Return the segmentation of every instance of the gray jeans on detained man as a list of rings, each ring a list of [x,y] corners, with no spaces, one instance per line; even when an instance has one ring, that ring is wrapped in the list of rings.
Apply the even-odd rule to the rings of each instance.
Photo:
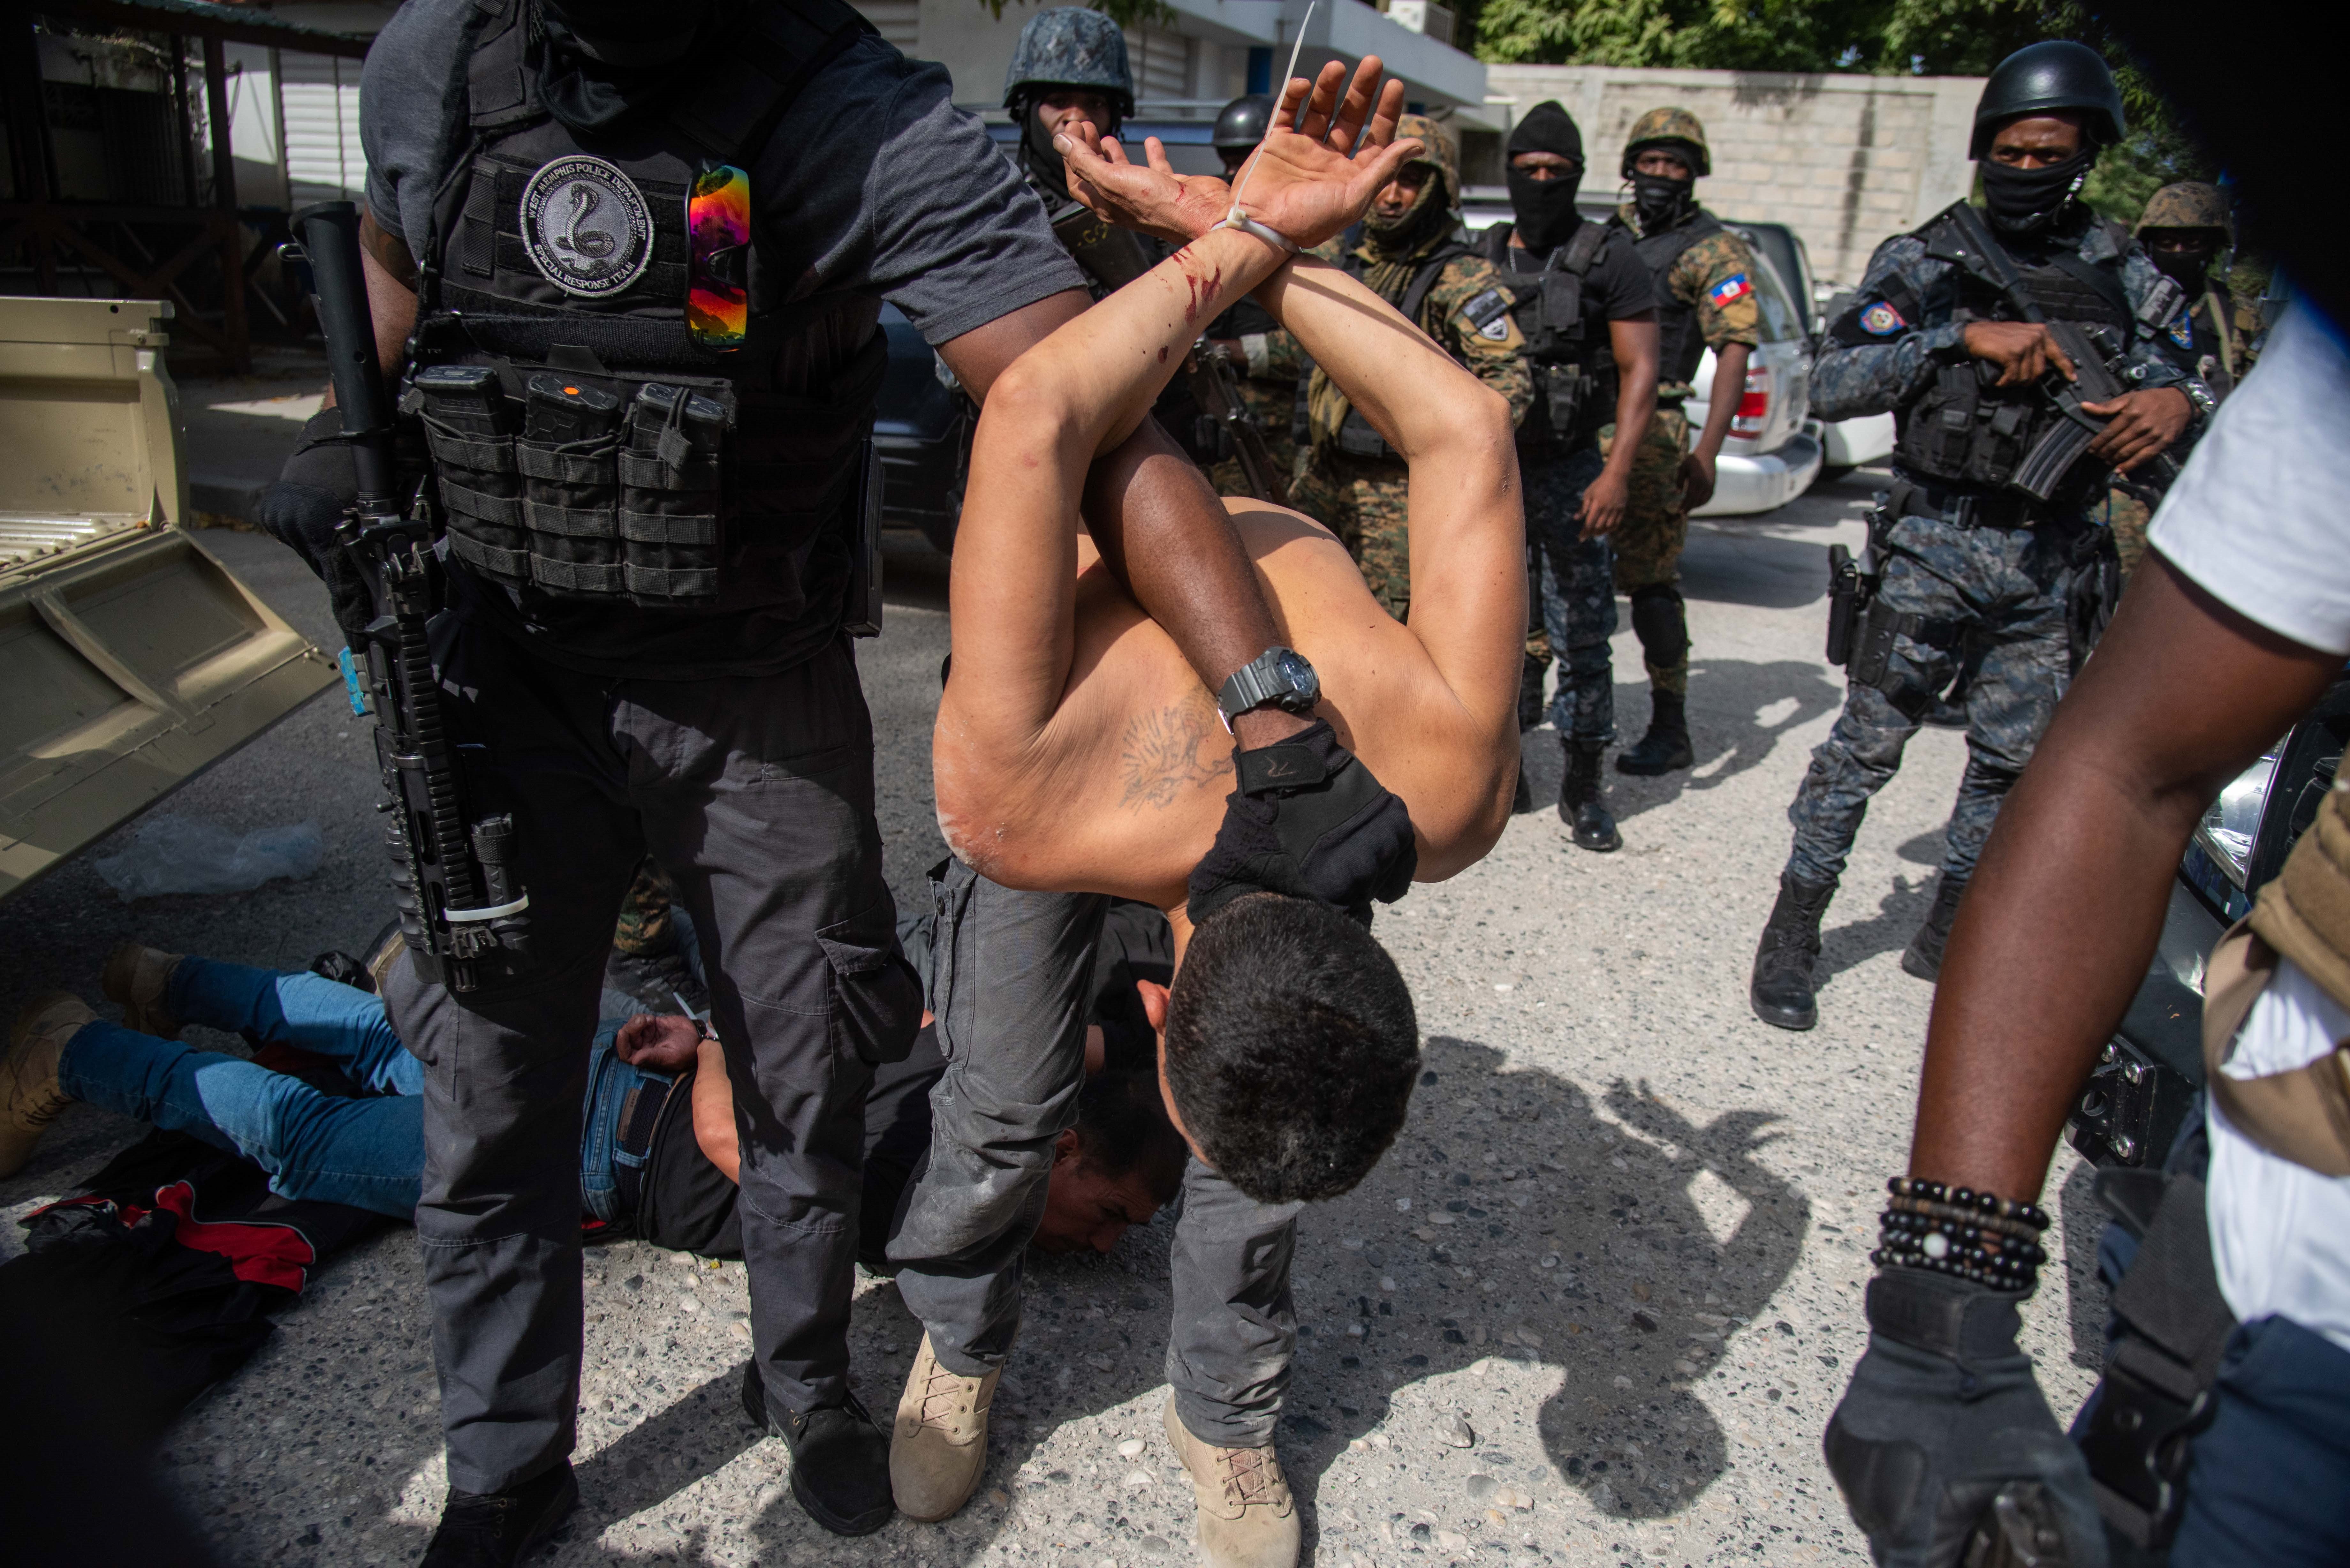
[[[871,725],[846,640],[782,675],[669,681],[594,678],[549,666],[488,631],[463,629],[440,661],[452,732],[483,744],[515,815],[533,924],[529,971],[462,996],[396,965],[386,997],[399,1035],[425,1065],[423,1191],[415,1218],[432,1307],[451,1486],[472,1493],[506,1490],[539,1475],[572,1451],[583,1338],[578,1137],[590,1042],[619,901],[648,849],[670,875],[700,937],[742,1133],[742,1227],[754,1345],[773,1407],[806,1409],[844,1398],[867,1092],[875,1063],[903,1056],[920,1023],[920,980],[898,950],[873,806]]]
[[[1020,1325],[1022,1257],[1044,1210],[1055,1137],[1075,1121],[1083,1078],[1087,992],[1107,900],[1101,895],[1013,891],[989,881],[958,861],[949,861],[931,885],[938,913],[930,991],[947,1072],[932,1091],[933,1129],[929,1168],[909,1197],[889,1251],[902,1300],[924,1324],[941,1365],[972,1377],[1005,1364]],[[1180,1418],[1196,1438],[1221,1447],[1262,1447],[1272,1444],[1295,1349],[1295,1316],[1289,1279],[1299,1206],[1258,1204],[1194,1158],[1186,1170],[1171,1254],[1173,1308],[1166,1366]]]

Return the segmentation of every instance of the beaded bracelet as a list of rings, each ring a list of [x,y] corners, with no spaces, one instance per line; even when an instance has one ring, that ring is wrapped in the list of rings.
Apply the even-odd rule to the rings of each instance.
[[[1922,1269],[1947,1273],[2000,1290],[2028,1293],[2036,1284],[2037,1270],[2048,1258],[2035,1239],[2051,1223],[2046,1212],[2033,1204],[2011,1202],[1988,1193],[1898,1176],[1887,1182],[1892,1202],[1881,1215],[1881,1245],[1870,1257],[1878,1265]]]

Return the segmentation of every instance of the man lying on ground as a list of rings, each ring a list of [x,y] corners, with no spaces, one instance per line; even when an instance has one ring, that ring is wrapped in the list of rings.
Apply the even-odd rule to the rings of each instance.
[[[1194,1151],[1173,1246],[1169,1438],[1195,1480],[1208,1563],[1285,1564],[1296,1559],[1299,1521],[1271,1447],[1296,1332],[1287,1281],[1298,1208],[1359,1182],[1399,1129],[1419,1064],[1412,1002],[1393,963],[1367,932],[1370,900],[1405,891],[1341,850],[1388,832],[1412,836],[1419,878],[1447,877],[1482,857],[1507,822],[1518,762],[1515,707],[1525,612],[1523,522],[1508,407],[1360,283],[1250,230],[1213,226],[1233,204],[1223,183],[1129,164],[1087,132],[1064,149],[1082,196],[1106,214],[1184,243],[1183,250],[1032,348],[997,382],[977,434],[951,587],[953,655],[933,742],[939,818],[956,858],[941,867],[931,993],[950,1067],[936,1095],[933,1160],[891,1245],[901,1294],[927,1328],[892,1433],[892,1490],[910,1518],[942,1520],[967,1501],[984,1469],[986,1411],[1018,1326],[1020,1260],[1053,1143],[1079,1084],[1082,980],[1108,893],[1168,908],[1182,958],[1170,995],[1146,988],[1171,1110]],[[1090,461],[1141,419],[1203,325],[1252,289],[1409,465],[1413,602],[1407,624],[1383,612],[1336,537],[1295,512],[1191,485],[1197,504],[1228,506],[1280,627],[1264,685],[1228,682],[1220,702],[1107,570],[1079,521]],[[1344,67],[1326,67],[1297,130],[1271,132],[1244,193],[1250,216],[1301,248],[1345,229],[1418,144],[1391,141],[1401,89],[1379,97],[1373,58],[1341,101]],[[1228,758],[1224,724],[1279,691],[1315,722],[1299,735]],[[1294,82],[1279,123],[1294,122],[1306,85]]]
[[[18,1018],[0,1079],[0,1177],[22,1168],[48,1122],[73,1099],[193,1136],[260,1165],[281,1197],[338,1203],[408,1220],[423,1179],[422,1068],[393,1033],[380,997],[313,973],[284,973],[125,945],[108,962],[104,985],[127,1015],[121,1026],[99,1020],[78,998],[57,993],[31,1003]],[[709,1257],[739,1257],[737,1117],[721,1049],[690,1017],[642,1015],[607,1018],[595,1040],[579,1161],[583,1225],[590,1240],[639,1239]],[[1125,1023],[1119,998],[1096,992],[1087,1069],[1076,1122],[1057,1141],[1037,1246],[1048,1251],[1107,1251],[1129,1225],[1144,1223],[1174,1195],[1184,1152],[1161,1107],[1147,1038]],[[858,1261],[879,1268],[901,1197],[926,1160],[931,1140],[930,1089],[945,1068],[931,1028],[924,1027],[906,1061],[879,1068],[868,1097]],[[176,1036],[193,1023],[330,1061],[360,1094],[328,1093],[286,1071],[181,1043]],[[1142,945],[1154,941],[1135,909],[1168,940],[1158,912],[1128,905],[1119,913]],[[927,916],[904,934],[911,943],[926,942]]]

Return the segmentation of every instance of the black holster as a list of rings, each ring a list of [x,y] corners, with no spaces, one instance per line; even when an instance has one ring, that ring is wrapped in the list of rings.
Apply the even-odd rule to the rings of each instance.
[[[2189,1441],[2217,1413],[2213,1386],[2227,1342],[2237,1325],[2219,1286],[2210,1248],[2203,1181],[2192,1175],[2116,1169],[2100,1172],[2096,1190],[2124,1227],[2141,1237],[2138,1253],[2110,1303],[2120,1330],[2109,1353],[2102,1388],[2080,1444],[2089,1466],[2100,1513],[2112,1530],[2144,1550],[2167,1546],[2184,1513]]]

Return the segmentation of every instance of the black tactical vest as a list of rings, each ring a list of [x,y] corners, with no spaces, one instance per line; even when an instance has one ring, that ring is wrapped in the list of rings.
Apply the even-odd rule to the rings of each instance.
[[[784,303],[798,266],[784,214],[764,208],[755,169],[769,132],[814,74],[871,27],[841,0],[773,0],[743,9],[725,56],[663,115],[647,111],[588,145],[542,107],[525,0],[477,0],[479,28],[467,81],[469,146],[439,193],[422,266],[411,378],[401,409],[424,421],[453,556],[474,575],[513,588],[668,608],[827,612],[850,578],[847,504],[869,475],[866,435],[887,355],[873,300],[845,297],[808,306]],[[749,254],[721,258],[747,286],[750,319],[743,345],[723,352],[698,346],[687,334],[688,192],[699,172],[723,163],[753,171]],[[448,366],[485,368],[495,376],[487,398],[453,396],[449,377],[418,373]]]
[[[1994,491],[2007,485],[2023,459],[2062,417],[2034,386],[1995,387],[1996,372],[1970,357],[1940,369],[1923,394],[1897,413],[1896,460],[1910,475]],[[2056,241],[2054,254],[2037,258],[2010,252],[2033,301],[2050,320],[2075,322],[2111,362],[2119,358],[2130,341],[2134,317],[2123,281],[2119,257],[2095,264],[2079,255],[2075,239]],[[2022,317],[2001,292],[1964,265],[1953,265],[1950,276],[1957,296],[1949,319],[1958,327],[1975,320],[2013,321]],[[1946,256],[1960,243],[1939,219],[1917,232],[1931,254]]]
[[[1700,240],[1722,231],[1721,223],[1701,208],[1692,208],[1690,218],[1673,227],[1647,236],[1635,234],[1619,215],[1609,218],[1609,223],[1625,233],[1655,280],[1659,342],[1659,381],[1661,386],[1692,381],[1706,349],[1694,306],[1679,298],[1665,284],[1674,265],[1685,251]]]
[[[1596,438],[1600,428],[1613,419],[1618,384],[1607,323],[1590,310],[1583,294],[1585,279],[1604,251],[1609,230],[1603,224],[1587,221],[1581,222],[1567,241],[1551,250],[1539,274],[1525,274],[1512,265],[1510,243],[1514,225],[1504,222],[1487,228],[1479,238],[1482,254],[1503,274],[1518,298],[1513,313],[1525,341],[1524,352],[1537,400],[1517,431],[1521,447],[1578,446]]]

